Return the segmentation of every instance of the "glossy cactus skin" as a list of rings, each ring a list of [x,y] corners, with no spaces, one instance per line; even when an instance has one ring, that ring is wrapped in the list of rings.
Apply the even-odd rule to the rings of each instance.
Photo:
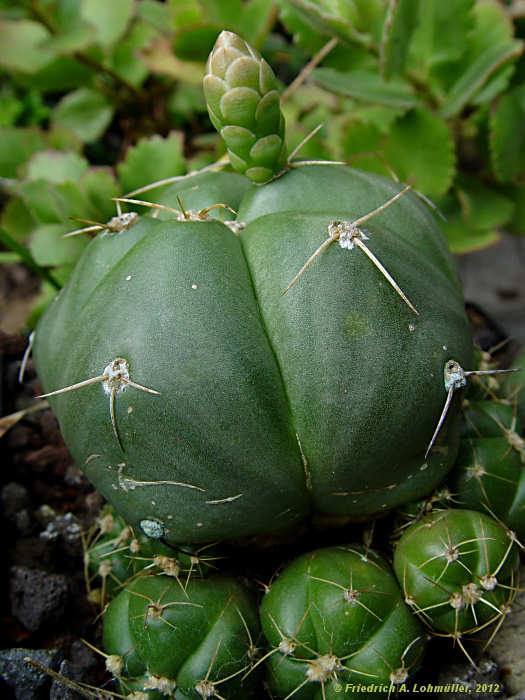
[[[325,548],[303,555],[287,565],[266,594],[260,606],[261,625],[271,648],[267,656],[269,685],[278,698],[292,696],[307,700],[334,699],[345,687],[374,684],[394,688],[407,682],[422,660],[425,641],[424,629],[405,603],[394,576],[386,562],[375,552],[358,547],[349,546]],[[358,692],[359,697],[377,697],[374,693]]]
[[[434,448],[426,461],[424,456],[446,398],[442,369],[451,356],[467,368],[471,361],[471,339],[453,263],[430,211],[410,192],[366,223],[370,246],[421,312],[416,317],[360,250],[345,250],[333,243],[284,296],[282,291],[324,238],[333,220],[353,220],[379,206],[402,188],[381,177],[338,166],[320,165],[295,168],[265,186],[232,188],[232,173],[208,173],[193,192],[191,176],[184,181],[184,192],[192,192],[194,208],[221,202],[239,210],[238,220],[246,225],[239,236],[218,220],[219,210],[213,210],[214,220],[154,220],[145,217],[119,234],[100,233],[87,248],[66,288],[48,309],[35,332],[34,356],[42,385],[48,392],[99,376],[116,357],[127,361],[130,380],[159,394],[122,384],[114,394],[112,426],[110,387],[99,382],[50,398],[72,453],[92,481],[134,529],[170,542],[203,542],[292,529],[311,512],[346,515],[359,520],[425,495],[445,477],[457,455],[459,397],[455,397]],[[213,195],[206,197],[206,183],[213,183]]]
[[[211,121],[226,143],[232,166],[256,183],[264,183],[282,171],[286,163],[286,148],[284,140],[285,123],[280,107],[280,99],[276,80],[272,70],[259,53],[238,36],[228,31],[223,31],[219,36],[207,62],[203,86]]]
[[[178,700],[209,698],[218,696],[251,698],[257,679],[256,672],[244,677],[252,665],[259,632],[259,628],[255,606],[249,594],[233,579],[221,576],[192,580],[184,587],[178,582],[164,576],[146,576],[137,579],[126,587],[110,604],[104,615],[104,647],[108,657],[106,664],[114,673],[124,692],[145,692],[150,700],[159,700],[168,697]]]
[[[518,548],[514,541],[512,533],[488,515],[470,510],[458,509],[433,513],[408,528],[397,544],[394,554],[394,569],[407,601],[422,620],[435,631],[448,635],[459,641],[464,633],[474,634],[491,624],[501,624],[517,591]]]
[[[523,459],[519,452],[509,447],[508,441],[504,438],[473,438],[462,442],[457,462],[449,478],[450,487],[454,494],[455,501],[462,507],[492,514],[503,522],[508,527],[515,532],[520,541],[525,540],[525,473]]]
[[[525,539],[525,441],[521,436],[523,432],[523,421],[515,402],[492,399],[481,401],[467,401],[465,407],[465,421],[458,460],[449,477],[449,484],[457,503],[462,507],[469,508],[494,515],[515,532],[520,540]]]

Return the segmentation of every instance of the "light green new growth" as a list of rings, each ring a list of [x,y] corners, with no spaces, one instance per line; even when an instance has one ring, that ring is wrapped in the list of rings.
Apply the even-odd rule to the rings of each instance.
[[[211,121],[226,143],[232,167],[257,183],[264,183],[279,173],[285,166],[287,153],[284,138],[285,123],[280,107],[280,99],[275,76],[271,68],[260,54],[234,33],[224,30],[218,37],[207,63],[203,84],[204,92]]]

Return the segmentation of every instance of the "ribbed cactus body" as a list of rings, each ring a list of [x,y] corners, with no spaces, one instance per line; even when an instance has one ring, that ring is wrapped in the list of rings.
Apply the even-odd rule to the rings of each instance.
[[[207,62],[203,85],[209,114],[213,124],[226,143],[233,167],[256,183],[266,182],[283,169],[286,161],[286,149],[284,141],[285,124],[280,107],[280,100],[276,79],[271,68],[259,53],[233,32],[223,31],[219,36]]]
[[[43,316],[35,334],[34,355],[42,386],[49,392],[90,379],[98,380],[50,399],[75,460],[135,531],[172,543],[200,542],[293,530],[312,512],[363,519],[423,496],[443,480],[455,461],[459,438],[459,396],[454,398],[433,450],[424,457],[446,399],[442,368],[451,357],[469,367],[472,344],[459,286],[449,253],[430,211],[410,192],[367,223],[368,245],[399,282],[419,310],[419,317],[402,301],[361,249],[346,250],[334,242],[284,296],[288,283],[324,239],[333,220],[356,220],[400,191],[399,183],[341,166],[308,166],[291,170],[263,187],[253,186],[231,199],[232,173],[210,173],[184,179],[180,191],[191,207],[206,207],[221,202],[239,210],[238,220],[221,222],[219,208],[200,218],[159,221],[144,217],[122,233],[101,232],[89,245],[67,286]],[[117,367],[136,385],[119,383]],[[114,384],[101,379],[110,367]],[[207,182],[214,186],[207,199]]]
[[[368,685],[395,687],[408,681],[422,660],[425,641],[423,628],[405,603],[392,571],[383,558],[374,552],[357,546],[342,546],[322,549],[303,555],[286,566],[264,597],[260,608],[261,624],[270,646],[268,682],[277,699],[291,697],[298,688],[297,695],[306,700],[334,698],[346,688],[349,694],[370,699],[378,694],[365,692]]]
[[[519,555],[517,545],[513,543],[512,533],[491,517],[480,512],[458,509],[433,513],[410,526],[398,542],[394,554],[394,569],[407,601],[424,622],[434,629],[459,639],[464,632],[474,634],[492,623],[500,623],[517,592]]]
[[[143,576],[132,582],[111,602],[104,615],[104,647],[109,657],[108,668],[114,673],[125,696],[131,691],[144,693],[152,700],[160,700],[167,697],[179,700],[219,697],[250,699],[257,681],[257,672],[244,677],[251,666],[256,652],[255,645],[258,640],[259,628],[254,601],[246,590],[235,580],[229,577],[217,576],[203,580],[190,580],[186,585],[164,576]]]

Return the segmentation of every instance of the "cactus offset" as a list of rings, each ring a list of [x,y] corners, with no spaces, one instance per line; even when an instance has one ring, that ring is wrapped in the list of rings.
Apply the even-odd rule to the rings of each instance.
[[[166,576],[143,576],[128,585],[110,604],[104,615],[104,646],[107,653],[106,666],[115,676],[124,692],[146,692],[146,697],[158,700],[167,696],[182,700],[186,698],[251,698],[258,674],[246,675],[253,663],[259,628],[254,603],[246,591],[233,579],[221,576],[192,580],[184,587]]]
[[[379,687],[390,686],[391,690],[407,681],[422,661],[425,637],[423,628],[405,604],[393,574],[384,560],[371,550],[349,546],[321,549],[301,556],[287,566],[272,585],[262,602],[260,610],[262,628],[270,644],[270,651],[266,654],[269,684],[279,698],[291,697],[301,689],[300,697],[310,699],[335,697],[333,685],[350,686],[375,684]],[[373,692],[363,697],[375,697]]]
[[[452,638],[463,648],[462,636],[475,634],[491,625],[499,627],[510,610],[510,605],[517,592],[519,558],[515,535],[489,516],[475,511],[457,509],[433,513],[408,528],[397,544],[394,554],[394,569],[407,601],[420,618],[436,632]]]

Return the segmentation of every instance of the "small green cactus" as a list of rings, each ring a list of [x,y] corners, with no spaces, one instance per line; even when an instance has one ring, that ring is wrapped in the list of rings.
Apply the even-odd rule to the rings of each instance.
[[[434,631],[444,636],[450,636],[464,649],[461,640],[464,635],[475,634],[491,625],[499,626],[503,621],[516,594],[519,558],[515,535],[488,515],[470,510],[457,509],[432,513],[407,529],[397,544],[394,554],[394,569],[407,601],[417,615]]]
[[[525,541],[525,474],[523,454],[509,446],[508,440],[503,437],[480,437],[462,441],[458,460],[449,478],[450,487],[458,504],[462,507],[489,513],[501,520],[509,528],[514,531],[520,541]]]
[[[259,634],[259,627],[254,603],[245,589],[233,579],[221,576],[213,576],[207,579],[192,579],[184,586],[167,576],[141,576],[130,584],[111,602],[104,615],[104,644],[107,668],[114,674],[124,694],[144,692],[148,700],[164,700],[169,697],[179,700],[206,698],[251,698],[257,679],[257,673],[249,674],[257,654],[256,644]]]
[[[258,52],[237,35],[228,31],[222,31],[207,61],[203,85],[209,114],[213,124],[226,143],[232,166],[255,183],[264,183],[282,171],[286,163],[286,147],[284,139],[285,123],[280,107],[280,100],[276,79],[271,68]]]
[[[394,576],[386,562],[371,550],[350,546],[321,549],[301,556],[285,567],[264,597],[260,608],[261,624],[271,649],[266,655],[269,685],[278,698],[298,697],[306,700],[333,699],[345,689],[355,689],[356,696],[368,698],[377,697],[375,692],[362,692],[365,686],[375,685],[376,692],[393,690],[406,682],[421,663],[425,644],[424,629],[405,603]]]
[[[164,574],[180,581],[188,580],[192,576],[202,577],[208,575],[215,568],[213,563],[217,558],[216,552],[213,546],[205,546],[198,549],[187,546],[172,547],[160,541],[149,538],[141,532],[137,533],[109,506],[105,506],[85,542],[85,562],[87,569],[88,594],[91,601],[100,603],[102,607],[110,600],[127,584],[137,576],[143,574]]]

